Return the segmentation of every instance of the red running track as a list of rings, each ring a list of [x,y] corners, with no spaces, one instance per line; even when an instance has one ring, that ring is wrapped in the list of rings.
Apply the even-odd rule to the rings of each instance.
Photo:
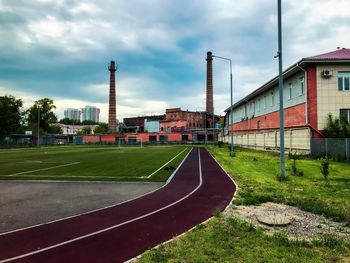
[[[54,222],[0,235],[0,263],[7,262],[26,262],[47,263],[62,262],[66,263],[73,262],[122,262],[138,255],[145,251],[182,233],[211,217],[216,211],[224,209],[230,202],[236,189],[235,184],[204,148],[194,148],[190,153],[169,183],[156,191],[134,200],[104,209],[78,216]]]

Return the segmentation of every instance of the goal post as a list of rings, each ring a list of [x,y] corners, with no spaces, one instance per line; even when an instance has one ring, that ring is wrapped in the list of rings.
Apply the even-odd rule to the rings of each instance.
[[[126,138],[119,138],[118,141],[118,147],[138,147],[142,148],[143,146],[143,142],[142,138],[130,137]]]

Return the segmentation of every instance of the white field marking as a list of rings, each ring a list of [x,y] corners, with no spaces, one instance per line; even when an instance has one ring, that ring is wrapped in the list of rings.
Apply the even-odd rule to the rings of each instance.
[[[192,152],[193,148],[193,146],[182,161],[177,168],[169,178],[167,182],[162,186],[159,188],[147,193],[116,204],[111,205],[96,209],[82,213],[58,219],[44,223],[42,223],[30,226],[17,229],[9,231],[2,233],[0,233],[0,237],[1,236],[24,230],[41,226],[51,224],[57,222],[62,221],[73,218],[88,214],[102,210],[118,206],[134,200],[151,194],[155,192],[169,184],[171,180],[169,180],[170,178],[172,179],[189,155]],[[60,181],[63,182],[75,182],[73,181]],[[134,183],[146,183],[144,182],[131,182]],[[87,182],[92,183],[94,182],[89,181]],[[41,181],[34,181],[37,182],[43,182]],[[55,181],[48,181],[51,182],[57,182]],[[122,183],[120,182],[113,182],[116,183]],[[122,182],[125,183],[131,183],[129,182]],[[7,179],[6,182],[8,182]]]
[[[62,167],[74,165],[81,163],[79,162],[74,162],[72,163],[64,164],[50,167],[44,168],[33,170],[22,172],[17,173],[8,175],[6,176],[13,176],[25,174],[34,172],[48,170],[57,168]]]
[[[163,207],[152,212],[146,214],[124,222],[104,229],[90,233],[90,234],[85,235],[69,240],[50,246],[27,253],[14,257],[5,259],[0,261],[0,263],[10,262],[11,261],[27,257],[28,256],[34,255],[42,252],[74,242],[93,236],[103,233],[108,231],[122,226],[136,221],[150,216],[164,210],[177,204],[181,202],[189,197],[195,193],[202,185],[203,180],[202,179],[202,175],[201,162],[200,151],[198,148],[198,154],[199,176],[199,183],[197,187],[188,194],[176,201]]]
[[[181,154],[188,149],[187,146],[184,150],[177,154],[177,155],[167,162],[162,166],[155,171],[149,175],[144,177],[139,177],[141,178],[145,178],[149,179],[150,178],[155,174],[162,169],[172,161],[175,159]]]

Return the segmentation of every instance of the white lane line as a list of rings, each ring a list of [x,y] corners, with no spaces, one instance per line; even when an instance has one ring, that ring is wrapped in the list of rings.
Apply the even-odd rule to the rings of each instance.
[[[8,176],[13,176],[25,174],[34,172],[48,170],[57,168],[62,167],[74,165],[81,163],[79,162],[74,162],[72,163],[64,164],[50,167],[46,168],[43,168],[29,171],[21,172],[13,174],[7,175]]]
[[[235,192],[233,193],[233,197],[229,204],[225,209],[228,207],[231,207],[236,195],[239,190],[238,185],[232,177],[219,162],[211,152],[207,150],[207,151],[213,159],[219,166],[229,179],[231,179],[231,180],[235,186]]]
[[[141,177],[139,178],[148,178],[148,179],[152,177],[155,174],[162,169],[172,161],[175,159],[181,154],[188,149],[187,146],[184,150],[177,154],[177,155],[167,162],[162,166],[152,173],[151,174],[147,176]]]
[[[198,147],[198,154],[199,176],[199,183],[197,187],[192,191],[188,194],[175,202],[172,203],[154,211],[127,221],[95,232],[85,235],[63,242],[47,247],[40,249],[27,253],[14,257],[2,260],[0,262],[1,263],[9,262],[15,260],[40,253],[48,250],[68,244],[74,242],[93,236],[100,234],[105,232],[122,226],[150,216],[164,210],[177,204],[191,196],[194,193],[202,186],[202,173],[201,162],[200,151]]]
[[[192,152],[193,148],[193,146],[182,161],[177,168],[169,178],[165,184],[159,188],[147,193],[116,204],[111,205],[100,208],[82,213],[58,219],[44,223],[42,223],[30,226],[17,229],[9,231],[2,233],[0,233],[0,237],[1,236],[24,230],[54,223],[66,220],[84,215],[85,215],[96,212],[106,209],[119,206],[126,203],[151,194],[161,189],[167,185],[168,185],[189,155]],[[116,182],[119,183],[126,183],[124,182]],[[37,182],[43,182],[41,181],[34,181]],[[140,183],[145,183],[143,182],[137,182]],[[68,181],[70,182],[75,182],[73,181]],[[131,182],[134,183],[136,182]]]

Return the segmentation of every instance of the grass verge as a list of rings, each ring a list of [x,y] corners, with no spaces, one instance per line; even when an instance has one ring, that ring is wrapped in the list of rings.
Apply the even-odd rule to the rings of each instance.
[[[149,262],[306,262],[336,262],[344,259],[344,255],[349,252],[344,241],[340,240],[321,240],[313,242],[297,241],[290,241],[282,234],[278,234],[271,236],[266,235],[262,230],[256,228],[250,224],[233,217],[227,218],[216,217],[204,225],[198,225],[194,230],[172,242],[146,252],[139,261],[144,263]]]
[[[330,166],[330,173],[328,183],[324,180],[320,170],[321,166],[321,160],[307,158],[296,161],[298,170],[303,171],[304,176],[292,176],[292,161],[286,158],[286,172],[288,179],[282,182],[277,181],[276,177],[279,171],[279,154],[272,152],[259,151],[247,149],[238,149],[234,158],[230,157],[229,152],[227,148],[209,147],[210,151],[221,164],[228,173],[232,175],[239,187],[238,195],[233,204],[254,205],[268,201],[287,204],[298,207],[303,210],[318,214],[323,215],[336,221],[344,221],[350,224],[350,164],[346,163],[331,161]]]

